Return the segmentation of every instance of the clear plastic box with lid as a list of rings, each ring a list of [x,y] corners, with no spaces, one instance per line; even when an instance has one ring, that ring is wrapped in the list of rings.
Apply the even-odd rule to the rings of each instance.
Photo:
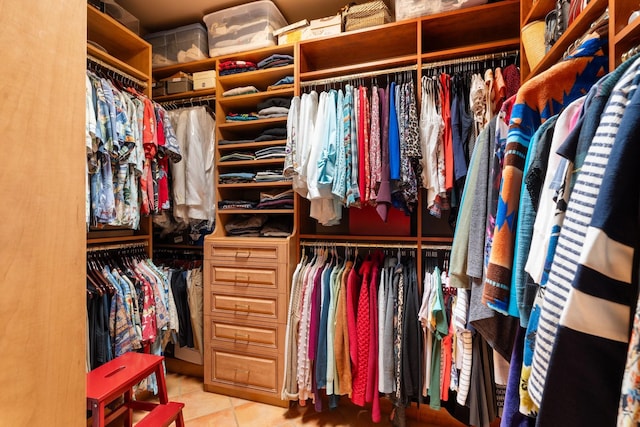
[[[220,56],[277,45],[276,40],[272,32],[288,24],[278,9],[270,0],[249,2],[245,4],[211,13],[203,17],[208,30],[209,54],[212,57]]]
[[[178,63],[184,63],[204,59],[208,57],[208,49],[207,32],[205,28],[202,24],[196,23],[173,29],[149,34],[143,37],[152,45],[152,67],[159,67],[171,65]]]
[[[489,1],[487,0],[402,0],[392,0],[393,8],[395,12],[395,20],[400,21],[428,15],[436,14],[453,10],[485,4]]]

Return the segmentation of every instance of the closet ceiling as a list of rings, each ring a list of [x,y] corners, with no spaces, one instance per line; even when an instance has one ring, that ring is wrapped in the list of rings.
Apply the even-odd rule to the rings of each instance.
[[[182,25],[190,24],[196,22],[202,22],[202,17],[209,13],[249,2],[240,0],[184,0],[180,1],[170,0],[117,0],[115,1],[138,18],[143,29],[150,32],[169,29]],[[346,4],[350,2],[347,0],[273,0],[288,22],[293,23],[303,19],[314,19],[335,14]],[[362,4],[365,1],[357,1]],[[389,0],[384,3],[389,4]]]

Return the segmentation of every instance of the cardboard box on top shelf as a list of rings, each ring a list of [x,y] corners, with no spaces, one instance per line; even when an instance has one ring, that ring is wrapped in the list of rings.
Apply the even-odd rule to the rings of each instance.
[[[173,94],[187,92],[193,90],[193,81],[192,76],[186,73],[182,72],[177,72],[177,73],[165,79],[162,80],[166,82],[166,94]]]
[[[309,26],[309,22],[306,18],[297,22],[273,31],[273,35],[277,37],[278,41],[278,45],[282,45],[296,42],[301,40],[302,33],[305,28]]]
[[[324,37],[342,33],[342,19],[340,14],[312,20],[308,27],[304,28],[301,40],[306,40],[320,37]]]
[[[200,90],[214,88],[216,87],[216,80],[215,82],[216,70],[207,70],[209,71],[193,72],[193,90]]]
[[[166,82],[164,81],[158,81],[154,80],[152,83],[152,97],[158,97],[162,96],[167,95],[166,88]]]

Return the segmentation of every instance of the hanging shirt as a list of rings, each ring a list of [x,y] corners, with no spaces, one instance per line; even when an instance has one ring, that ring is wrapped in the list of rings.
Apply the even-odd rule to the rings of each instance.
[[[380,106],[379,91],[377,87],[373,85],[371,95],[371,120],[370,143],[370,149],[369,153],[370,157],[370,180],[369,185],[370,199],[374,201],[377,199],[377,190],[381,180],[381,153],[380,140],[381,136],[380,115]]]
[[[431,212],[437,196],[440,193],[438,171],[438,143],[442,136],[444,123],[436,107],[437,85],[437,81],[427,76],[422,76],[422,98],[420,120],[420,138],[423,156],[420,161],[422,166],[422,187],[426,189],[426,197],[425,206]]]
[[[358,119],[359,97],[359,92],[357,88],[351,87],[353,101],[351,105],[350,121],[351,163],[351,170],[350,174],[351,178],[350,183],[348,182],[346,207],[354,206],[359,207],[361,195],[358,185],[359,181],[359,160],[358,137]]]
[[[398,115],[396,103],[396,83],[392,82],[390,86],[389,95],[389,101],[390,105],[389,110],[389,156],[388,158],[390,171],[389,180],[400,180],[400,138],[398,120]]]
[[[282,400],[294,400],[298,399],[298,390],[296,378],[297,335],[300,319],[301,301],[303,286],[303,278],[306,270],[309,266],[308,260],[303,252],[300,262],[297,264],[292,277],[291,284],[290,298],[287,315],[287,324],[285,334],[284,359],[284,372],[282,384],[281,397]]]
[[[389,164],[389,101],[389,86],[385,89],[379,88],[379,95],[381,106],[381,115],[382,129],[380,145],[381,145],[381,163],[380,184],[377,190],[376,210],[383,222],[387,222],[388,209],[391,202],[390,165]]]
[[[285,150],[285,157],[283,167],[283,175],[286,177],[290,177],[294,176],[299,165],[300,159],[298,151],[299,126],[300,114],[300,97],[295,95],[292,99],[287,118],[287,136]]]
[[[348,301],[347,296],[348,278],[352,272],[353,262],[347,259],[339,286],[338,297],[336,307],[336,317],[334,346],[336,369],[336,373],[338,380],[339,389],[334,389],[334,394],[346,395],[351,396],[352,390],[352,380],[348,323]]]
[[[368,200],[367,188],[366,184],[368,172],[368,137],[366,129],[365,130],[367,119],[367,111],[366,107],[367,101],[367,89],[361,86],[358,89],[359,94],[358,99],[358,107],[357,114],[358,124],[357,130],[358,152],[358,187],[361,200],[365,204]]]
[[[443,155],[445,166],[445,190],[450,192],[453,188],[455,179],[454,176],[454,159],[452,133],[451,122],[451,77],[444,73],[439,76],[440,82],[440,90],[439,97],[441,104],[441,113],[444,124],[443,137],[443,141],[444,151]]]

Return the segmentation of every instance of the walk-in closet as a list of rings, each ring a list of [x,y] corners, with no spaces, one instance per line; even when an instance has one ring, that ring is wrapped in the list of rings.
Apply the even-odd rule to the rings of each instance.
[[[640,3],[623,0],[526,0],[220,1],[68,0],[55,5],[9,0],[0,5],[4,59],[1,66],[0,137],[6,158],[0,189],[6,213],[1,227],[0,372],[0,426],[260,426],[619,427],[640,425],[640,274],[640,180],[635,140],[640,124]]]

